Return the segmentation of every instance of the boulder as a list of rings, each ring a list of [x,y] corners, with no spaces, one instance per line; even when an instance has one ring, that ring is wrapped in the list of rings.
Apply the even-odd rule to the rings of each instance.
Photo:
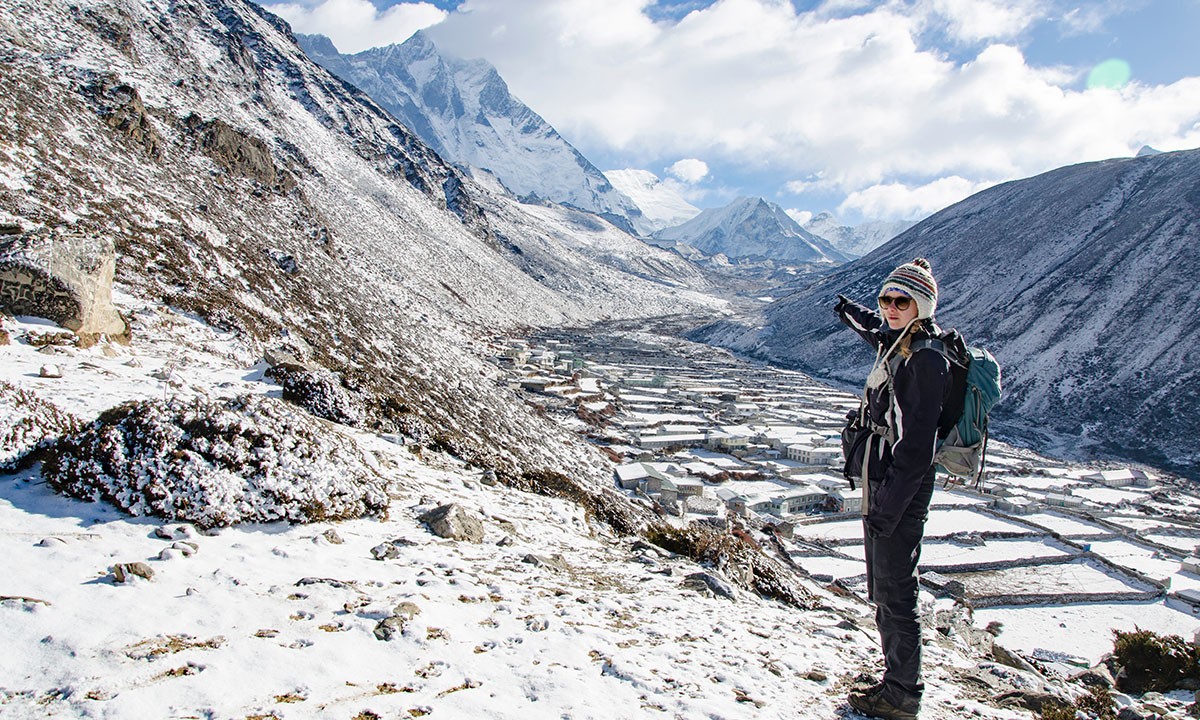
[[[710,573],[702,572],[688,574],[683,582],[683,586],[703,592],[709,592],[717,596],[732,600],[736,598],[736,594],[732,586],[724,580]]]
[[[557,553],[550,556],[541,556],[530,553],[523,557],[522,562],[544,568],[548,568],[566,571],[570,571],[570,566],[562,555]]]
[[[127,339],[128,327],[112,303],[112,284],[115,265],[115,249],[111,239],[95,235],[64,233],[53,230],[37,230],[27,233],[0,237],[0,309],[14,315],[30,315],[49,319],[75,332],[85,346],[93,344],[103,337]]]
[[[452,503],[438,507],[420,516],[419,520],[427,525],[434,534],[440,537],[456,540],[463,540],[475,543],[482,543],[484,536],[484,529],[482,523],[479,519],[459,505]]]
[[[150,566],[143,562],[133,562],[129,563],[118,563],[112,567],[112,573],[117,583],[127,583],[135,576],[150,580],[154,578],[154,571]]]
[[[1099,686],[1107,689],[1115,688],[1115,680],[1111,672],[1107,666],[1101,663],[1073,675],[1070,679],[1077,681],[1090,686]]]
[[[1051,693],[1035,690],[1016,690],[998,695],[995,699],[1001,707],[1018,707],[1035,712],[1041,712],[1044,708],[1056,706],[1069,706],[1068,702]]]

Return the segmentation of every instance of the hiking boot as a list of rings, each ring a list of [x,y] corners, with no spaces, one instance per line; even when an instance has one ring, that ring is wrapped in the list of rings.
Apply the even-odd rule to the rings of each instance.
[[[849,694],[848,701],[851,707],[858,712],[871,717],[883,720],[917,720],[917,714],[897,707],[890,702],[884,695],[884,690],[882,684],[862,692],[853,692]]]

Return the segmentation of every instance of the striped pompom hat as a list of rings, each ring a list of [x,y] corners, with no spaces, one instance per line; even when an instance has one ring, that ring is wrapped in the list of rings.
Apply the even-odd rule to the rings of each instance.
[[[919,319],[932,318],[936,312],[938,291],[937,284],[932,274],[929,262],[924,258],[917,258],[896,268],[885,280],[880,291],[881,295],[889,290],[897,290],[912,297],[917,305]]]

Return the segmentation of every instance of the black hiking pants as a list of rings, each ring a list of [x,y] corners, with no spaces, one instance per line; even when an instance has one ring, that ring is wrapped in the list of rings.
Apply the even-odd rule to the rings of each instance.
[[[918,711],[924,687],[921,677],[921,631],[917,613],[918,599],[918,565],[922,540],[934,483],[934,472],[932,467],[891,536],[872,538],[864,526],[868,597],[876,606],[876,615],[885,665],[883,679],[885,696],[895,707],[914,713]]]

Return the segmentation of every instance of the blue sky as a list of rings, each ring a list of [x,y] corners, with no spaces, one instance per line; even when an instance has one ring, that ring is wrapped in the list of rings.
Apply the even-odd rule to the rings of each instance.
[[[563,0],[298,0],[285,4],[263,2],[302,32],[322,32],[345,53],[402,41],[421,27],[449,54],[486,59],[496,66],[513,91],[603,170],[636,167],[669,179],[696,205],[710,208],[742,195],[762,195],[799,215],[828,209],[849,223],[874,218],[919,218],[991,185],[1074,163],[1130,155],[1146,144],[1164,151],[1200,147],[1200,53],[1192,49],[1200,26],[1200,0]]]

